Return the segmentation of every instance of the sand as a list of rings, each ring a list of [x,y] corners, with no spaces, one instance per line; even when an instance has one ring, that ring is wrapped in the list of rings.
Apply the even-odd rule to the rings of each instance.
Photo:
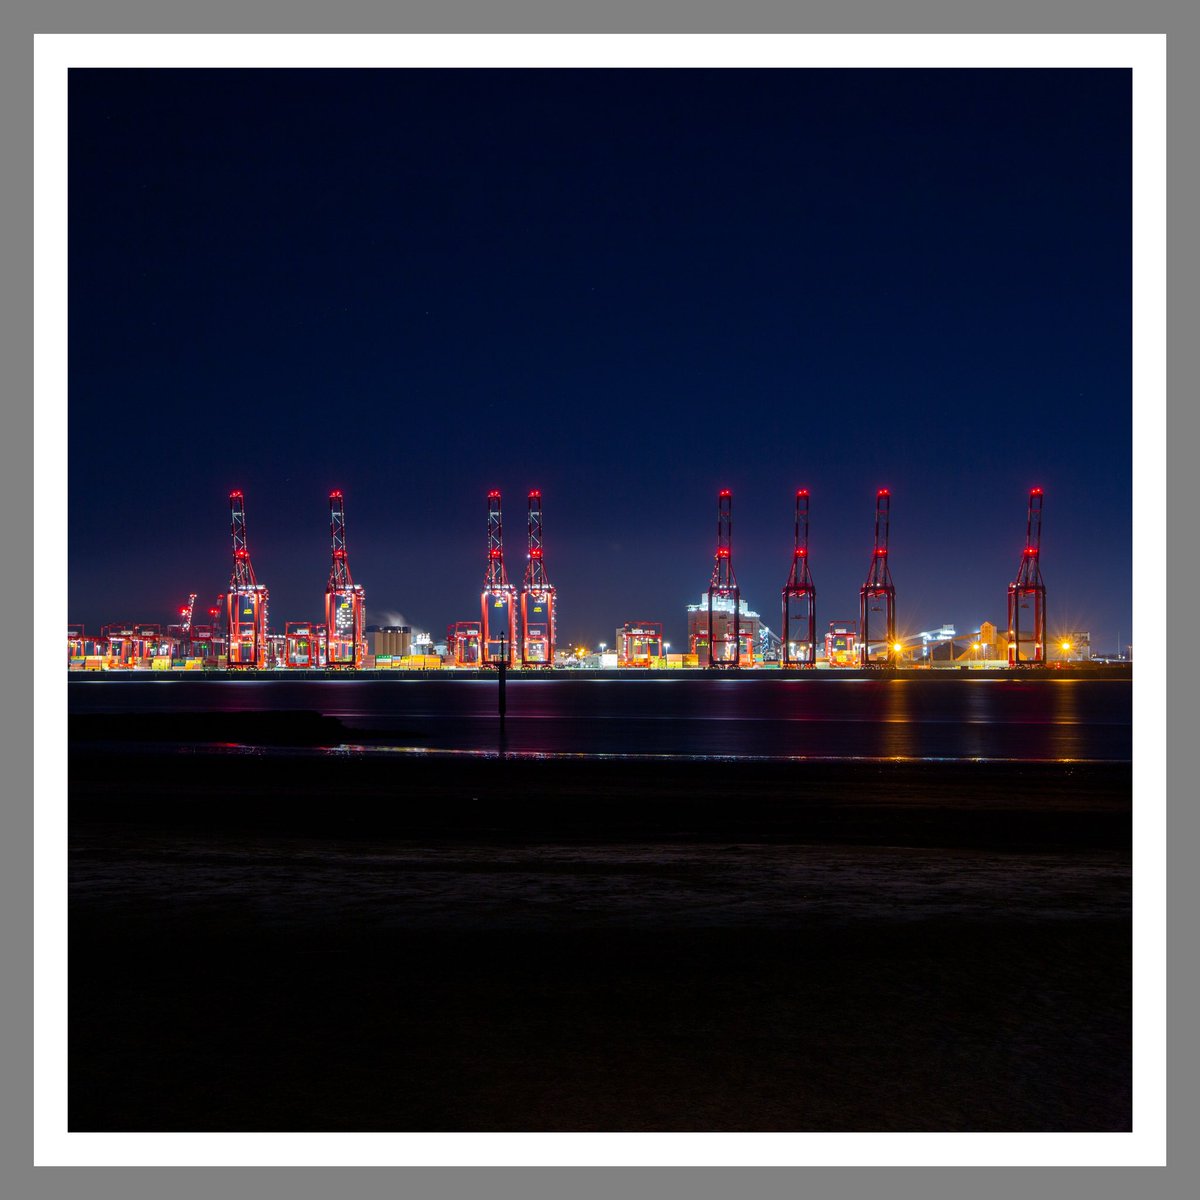
[[[1058,1130],[1130,1128],[1129,766],[960,764],[776,765],[531,761],[321,758],[119,754],[76,748],[71,755],[71,1128],[99,1130]]]

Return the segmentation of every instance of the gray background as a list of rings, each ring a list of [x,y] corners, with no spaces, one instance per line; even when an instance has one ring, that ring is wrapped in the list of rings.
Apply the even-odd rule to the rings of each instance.
[[[207,0],[203,5],[129,0],[9,0],[0,16],[0,420],[0,549],[8,598],[0,730],[3,800],[0,806],[0,928],[6,969],[0,975],[0,1080],[0,1188],[15,1197],[288,1197],[574,1197],[883,1197],[1172,1197],[1193,1194],[1196,1039],[1185,1032],[1196,991],[1196,936],[1180,915],[1196,911],[1196,878],[1183,857],[1197,844],[1194,796],[1196,677],[1174,598],[1195,594],[1198,556],[1189,518],[1200,511],[1190,462],[1196,451],[1200,384],[1196,331],[1197,80],[1196,3],[1008,0],[1003,4],[830,0],[800,4],[773,0],[607,0],[603,5],[532,0],[338,0]],[[33,771],[31,703],[34,653],[28,633],[34,600],[32,571],[33,313],[33,37],[34,33],[525,33],[914,33],[1165,33],[1168,37],[1168,579],[1138,581],[1141,588],[1168,588],[1168,628],[1159,639],[1146,630],[1141,644],[1173,647],[1168,676],[1168,1030],[1169,1038],[1168,1168],[69,1168],[32,1166]]]

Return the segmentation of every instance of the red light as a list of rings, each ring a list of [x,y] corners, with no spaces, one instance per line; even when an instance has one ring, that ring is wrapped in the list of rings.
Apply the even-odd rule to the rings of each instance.
[[[489,552],[489,556],[494,559],[499,558],[500,556],[500,550],[497,548],[492,548]]]
[[[720,497],[727,497],[731,496],[731,491],[728,489],[722,489],[719,494]]]
[[[488,499],[496,498],[500,498],[500,492],[495,490],[488,492]]]
[[[543,554],[542,548],[538,547],[534,547],[531,551],[531,556],[534,558],[541,558]]]
[[[230,499],[243,497],[241,491],[234,491],[230,493]]]
[[[890,495],[890,491],[886,488],[883,488],[878,490],[878,496],[882,497]]]
[[[800,489],[797,493],[798,496],[803,497],[807,497],[809,494],[809,489]]]
[[[529,493],[529,498],[540,498],[541,494],[540,490],[534,490]]]
[[[887,554],[887,550],[884,548],[877,548],[875,552],[877,556],[884,556]]]
[[[796,552],[797,557],[802,557],[806,556],[806,549],[802,548],[798,548]]]
[[[718,548],[717,555],[720,558],[729,558],[729,548]]]

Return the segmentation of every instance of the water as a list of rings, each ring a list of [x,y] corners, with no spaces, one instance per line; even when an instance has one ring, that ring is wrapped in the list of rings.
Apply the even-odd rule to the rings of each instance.
[[[132,724],[144,713],[312,711],[342,720],[349,734],[338,752],[404,752],[655,757],[683,758],[730,757],[840,761],[883,759],[970,761],[1130,761],[1132,745],[1132,691],[1127,681],[1066,679],[1032,680],[918,677],[882,679],[778,678],[675,678],[667,676],[629,679],[509,677],[507,684],[507,719],[501,736],[495,679],[148,680],[88,681],[68,687],[69,713],[127,714]]]

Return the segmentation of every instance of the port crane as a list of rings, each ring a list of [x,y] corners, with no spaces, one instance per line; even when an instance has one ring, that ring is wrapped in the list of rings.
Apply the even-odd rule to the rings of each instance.
[[[1032,605],[1033,645],[1032,656],[1024,661],[1038,665],[1046,662],[1046,590],[1040,569],[1040,554],[1043,500],[1043,488],[1036,487],[1030,490],[1028,505],[1026,542],[1016,577],[1008,588],[1008,661],[1010,668],[1021,665],[1021,613]]]
[[[816,649],[815,586],[810,572],[808,552],[809,534],[809,490],[803,487],[795,493],[795,543],[791,570],[782,592],[782,641],[781,651],[783,668],[816,668]],[[793,639],[792,626],[794,616],[800,637]],[[798,654],[793,656],[793,645],[797,646]]]
[[[549,582],[544,559],[543,523],[541,491],[535,489],[528,494],[528,556],[520,599],[520,646],[522,667],[553,667],[556,615],[556,589]]]
[[[361,669],[365,653],[365,596],[363,587],[353,582],[349,567],[346,533],[344,498],[341,490],[333,490],[329,497],[331,552],[331,568],[326,591],[325,608],[326,666],[335,669]]]
[[[884,665],[893,668],[896,664],[895,591],[890,571],[888,552],[890,517],[890,491],[885,488],[878,490],[875,519],[875,545],[866,581],[860,590],[860,665],[864,667]],[[886,653],[882,663],[870,659],[870,612],[880,612],[879,601],[882,601],[885,618]]]
[[[246,520],[243,492],[236,490],[230,493],[231,533],[233,548],[233,567],[227,599],[228,629],[228,667],[240,669],[263,669],[267,664],[268,645],[267,636],[267,611],[268,589],[257,582],[251,561],[246,532]]]
[[[741,664],[740,609],[740,592],[733,569],[732,556],[732,498],[730,489],[722,489],[718,494],[718,511],[717,544],[712,575],[707,593],[708,640],[708,668],[739,668]],[[719,601],[718,608],[732,607],[732,640],[729,636],[729,622],[725,624],[722,654],[718,657],[714,643],[714,600]]]
[[[517,617],[516,588],[509,582],[504,564],[501,495],[497,489],[487,493],[487,563],[484,586],[481,596],[480,657],[482,666],[498,665],[502,660],[505,666],[513,666],[517,648]]]
[[[187,604],[180,609],[181,623],[180,627],[185,640],[190,634],[192,625],[195,602],[198,594],[192,593],[189,594]]]

